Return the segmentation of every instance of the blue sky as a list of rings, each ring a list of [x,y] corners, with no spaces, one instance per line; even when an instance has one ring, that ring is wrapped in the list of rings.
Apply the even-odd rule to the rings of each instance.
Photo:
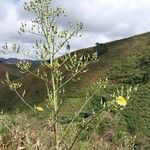
[[[97,42],[106,42],[111,41],[122,38],[150,31],[150,18],[149,20],[150,12],[150,0],[57,0],[57,3],[65,8],[68,15],[67,20],[78,20],[84,23],[84,27],[83,34],[81,38],[76,38],[70,41],[71,49],[73,50],[82,48],[92,46]],[[18,30],[20,26],[21,22],[27,21],[28,23],[30,20],[30,15],[25,13],[23,9],[22,5],[25,0],[2,0],[0,4],[0,46],[6,42],[10,43],[17,42],[23,45],[24,49],[30,48],[35,39],[32,35],[27,35],[21,38],[18,34]],[[0,57],[16,57],[16,55],[11,55],[5,56],[0,53]],[[54,4],[56,1],[54,0]]]

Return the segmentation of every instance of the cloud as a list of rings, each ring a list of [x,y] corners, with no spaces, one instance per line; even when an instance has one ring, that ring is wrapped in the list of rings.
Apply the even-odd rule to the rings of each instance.
[[[0,13],[3,13],[3,15],[1,19],[0,20],[0,42],[8,41],[9,42],[11,40],[13,40],[13,38],[15,35],[18,29],[19,24],[20,22],[17,17],[16,5],[13,2],[13,0],[5,0],[7,1],[2,1],[2,3],[0,3],[0,8],[4,8],[2,10],[0,10],[1,11],[4,9],[4,12],[1,12]]]
[[[92,46],[97,42],[105,42],[127,37],[137,34],[145,32],[150,31],[150,18],[149,20],[150,12],[150,1],[148,0],[107,0],[56,0],[58,1],[53,0],[53,6],[60,5],[65,8],[68,15],[65,22],[63,19],[60,24],[63,28],[66,24],[66,22],[71,21],[77,20],[83,22],[84,26],[83,35],[81,38],[75,38],[70,40],[71,48],[74,49],[78,49],[90,46]],[[21,21],[29,21],[32,16],[25,12],[22,5],[25,0],[19,0],[21,1],[13,0],[5,0],[0,3],[0,43],[5,42],[22,41],[23,44],[29,45],[33,43],[37,37],[28,34],[21,38],[17,33]]]
[[[94,32],[98,34],[105,34],[108,38],[113,40],[113,38],[120,37],[122,37],[139,33],[143,32],[148,31],[150,30],[150,18],[149,20],[150,12],[150,1],[148,0],[136,0],[131,0],[133,1],[127,0],[118,0],[116,3],[116,0],[108,0],[110,1],[102,0],[81,0],[83,1],[75,0],[70,0],[65,3],[65,0],[63,0],[64,7],[66,7],[66,11],[70,12],[70,20],[72,17],[78,19],[84,23],[85,31],[86,32]]]

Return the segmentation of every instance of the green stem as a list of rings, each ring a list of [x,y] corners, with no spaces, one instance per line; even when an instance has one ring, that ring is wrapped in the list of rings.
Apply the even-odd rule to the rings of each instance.
[[[96,132],[96,130],[99,125],[103,120],[105,117],[102,117],[96,126],[93,132],[88,140],[88,143],[92,138],[93,136]]]
[[[34,108],[29,105],[19,93],[16,89],[14,90],[15,92],[18,96],[29,108],[35,112],[36,112]]]
[[[54,113],[54,128],[55,142],[55,149],[58,150],[59,149],[58,134],[58,130],[57,117],[58,103],[58,99],[56,89],[56,85],[54,73],[52,70],[52,81],[53,95],[53,99]]]
[[[89,123],[90,123],[100,115],[104,110],[103,109],[100,111],[87,122],[79,131],[75,137],[68,150],[71,150],[73,147],[78,138],[82,131],[86,128]],[[107,109],[109,109],[108,107]]]
[[[83,110],[86,105],[90,100],[97,92],[99,90],[96,90],[86,101],[82,106],[78,112],[69,124],[67,128],[60,141],[62,141],[64,137],[67,133],[72,124],[78,116],[82,110]]]

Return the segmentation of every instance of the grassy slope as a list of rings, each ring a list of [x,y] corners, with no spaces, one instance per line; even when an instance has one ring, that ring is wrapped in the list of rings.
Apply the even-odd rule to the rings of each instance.
[[[18,70],[16,66],[12,65],[4,64],[0,62],[0,81],[4,79],[5,79],[6,72],[8,72],[10,74],[10,78],[15,79],[21,78],[20,77],[21,75]],[[3,86],[0,82],[0,88]]]
[[[88,66],[89,71],[81,76],[80,81],[74,82],[70,82],[67,87],[67,94],[66,92],[65,102],[63,106],[62,111],[64,115],[68,115],[75,112],[84,101],[84,97],[90,86],[100,78],[104,78],[109,77],[110,81],[113,85],[122,83],[124,84],[135,83],[140,85],[139,89],[137,93],[134,97],[134,99],[128,107],[123,113],[125,117],[125,124],[128,124],[130,132],[136,132],[139,130],[143,134],[149,137],[150,135],[150,125],[149,121],[150,121],[149,115],[150,109],[150,100],[149,102],[150,94],[150,87],[149,76],[146,81],[144,80],[145,74],[149,75],[150,73],[148,68],[150,67],[146,62],[142,67],[141,63],[143,58],[149,61],[150,56],[149,51],[150,53],[150,33],[146,33],[144,34],[125,39],[112,42],[106,44],[109,50],[109,51],[101,56],[99,62],[92,64]],[[45,100],[43,98],[45,94],[45,86],[40,82],[27,74],[19,80],[23,81],[23,85],[27,92],[27,98],[31,104],[38,103]],[[0,109],[12,110],[18,107],[21,108],[25,108],[20,101],[6,86],[2,88],[0,94]],[[86,53],[89,51],[93,51],[95,47],[91,47],[91,48],[79,50],[78,53]]]

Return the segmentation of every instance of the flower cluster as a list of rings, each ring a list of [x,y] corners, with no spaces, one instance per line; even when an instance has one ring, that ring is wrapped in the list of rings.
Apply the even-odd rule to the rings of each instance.
[[[28,61],[20,61],[17,65],[17,67],[22,71],[20,72],[24,73],[29,70],[30,66],[31,68],[31,63]]]
[[[124,106],[124,108],[127,104],[127,102],[125,98],[121,96],[118,96],[116,99],[116,103],[120,106]]]
[[[15,90],[21,87],[23,85],[21,83],[17,82],[11,82],[9,85],[9,87],[11,90]]]

